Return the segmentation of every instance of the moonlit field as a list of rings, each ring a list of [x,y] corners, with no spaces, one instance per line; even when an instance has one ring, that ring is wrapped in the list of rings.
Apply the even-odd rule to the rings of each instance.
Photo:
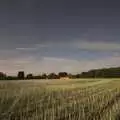
[[[76,80],[72,79],[74,80],[44,80],[14,81],[1,81],[0,84],[0,120],[119,120],[120,108],[120,80],[118,79],[80,79]]]

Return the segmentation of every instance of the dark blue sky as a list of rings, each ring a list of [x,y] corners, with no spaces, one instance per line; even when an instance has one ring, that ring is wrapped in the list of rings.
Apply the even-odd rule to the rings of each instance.
[[[120,62],[116,62],[120,59],[119,55],[120,49],[120,4],[119,0],[83,0],[84,1],[78,0],[30,0],[2,0],[0,3],[0,66],[0,70],[12,74],[19,70],[24,70],[30,72],[36,73],[41,72],[55,72],[62,71],[75,72],[79,72],[93,68],[115,66],[120,66]]]

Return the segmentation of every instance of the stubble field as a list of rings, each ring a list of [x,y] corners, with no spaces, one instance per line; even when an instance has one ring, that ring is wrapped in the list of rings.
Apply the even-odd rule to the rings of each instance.
[[[24,80],[18,81],[0,81],[0,120],[119,120],[120,118],[120,79],[81,79],[77,80],[30,80],[22,81]]]

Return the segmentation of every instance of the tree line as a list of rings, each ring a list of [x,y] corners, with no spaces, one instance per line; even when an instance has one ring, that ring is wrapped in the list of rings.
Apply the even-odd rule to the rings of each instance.
[[[5,73],[1,72],[0,73],[0,80],[20,80],[33,79],[58,79],[62,77],[68,77],[69,76],[67,72],[59,72],[58,74],[54,73],[51,73],[47,75],[46,73],[39,75],[34,75],[31,73],[30,73],[26,75],[25,76],[25,72],[23,71],[19,71],[17,75],[15,76],[7,76]]]
[[[19,70],[18,75],[14,76],[7,76],[5,73],[1,72],[0,73],[0,80],[22,80],[29,79],[27,80],[32,79],[58,79],[62,77],[67,77],[72,79],[81,78],[120,78],[120,67],[113,67],[115,68],[110,68],[96,69],[90,70],[86,72],[83,72],[79,74],[75,74],[75,75],[65,72],[59,72],[58,74],[54,73],[51,73],[47,75],[46,73],[42,74],[43,75],[38,75],[36,76],[31,73],[26,75],[26,77],[24,71],[20,71]]]

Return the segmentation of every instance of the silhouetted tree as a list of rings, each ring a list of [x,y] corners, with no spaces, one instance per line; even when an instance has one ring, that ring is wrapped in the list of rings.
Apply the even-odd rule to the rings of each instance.
[[[24,71],[19,71],[18,74],[18,79],[24,79],[25,77]]]
[[[72,79],[73,77],[73,75],[69,73],[68,76],[68,77]]]
[[[75,77],[76,78],[80,78],[82,76],[80,74],[76,74]]]
[[[68,73],[66,72],[59,72],[58,75],[60,77],[67,77],[68,75]]]
[[[38,76],[33,76],[33,79],[42,79],[42,76],[40,75],[36,75]]]
[[[84,78],[116,78],[120,77],[120,67],[116,67],[118,68],[105,68],[101,69],[91,70],[90,71],[81,73],[81,77]]]
[[[0,80],[5,80],[6,78],[6,74],[5,74],[2,72],[0,72]]]
[[[43,79],[47,79],[47,75],[45,73],[41,75],[42,80]]]
[[[34,78],[33,74],[29,74],[25,77],[28,79],[33,79]]]
[[[55,73],[51,73],[48,75],[48,79],[58,79],[58,75],[55,74]]]
[[[6,80],[18,80],[18,77],[16,76],[8,76],[7,75]]]

